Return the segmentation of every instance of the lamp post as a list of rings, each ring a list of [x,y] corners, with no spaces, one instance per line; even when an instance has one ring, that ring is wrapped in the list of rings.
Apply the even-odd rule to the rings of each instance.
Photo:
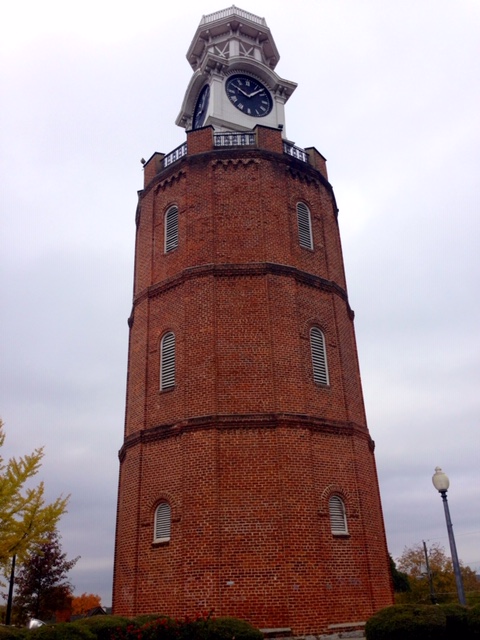
[[[447,491],[449,487],[449,481],[448,476],[444,473],[440,467],[436,467],[432,480],[434,486],[441,495],[444,507],[447,528],[454,572],[458,597],[460,604],[466,605],[466,601],[463,584],[457,552],[451,519],[447,499]]]

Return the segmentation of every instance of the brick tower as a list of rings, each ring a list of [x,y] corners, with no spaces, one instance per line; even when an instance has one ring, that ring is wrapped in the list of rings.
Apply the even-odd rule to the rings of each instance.
[[[279,54],[264,19],[233,7],[203,17],[186,57],[194,69],[177,123],[187,129],[187,142],[167,155],[155,153],[144,166],[145,180],[136,215],[136,242],[133,307],[131,312],[125,431],[121,450],[114,577],[113,611],[117,614],[161,613],[177,617],[207,609],[248,620],[260,628],[289,628],[295,635],[355,629],[377,609],[392,603],[389,565],[372,442],[366,424],[351,308],[348,301],[334,195],[328,178],[324,159],[315,148],[299,149],[286,139],[284,105],[297,86],[274,73]]]

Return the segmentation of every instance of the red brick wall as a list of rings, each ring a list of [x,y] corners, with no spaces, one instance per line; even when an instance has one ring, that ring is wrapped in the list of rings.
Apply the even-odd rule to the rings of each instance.
[[[330,186],[317,169],[283,154],[279,131],[260,130],[259,149],[213,149],[209,128],[189,135],[189,156],[156,175],[141,195],[137,229],[134,296],[129,352],[125,439],[121,457],[113,606],[116,614],[156,612],[180,616],[213,607],[217,614],[244,617],[260,627],[291,627],[296,634],[327,631],[330,625],[363,621],[377,609],[392,603],[387,553],[372,445],[366,425],[352,316],[348,303],[335,203]],[[313,324],[321,327],[326,339],[330,386],[313,383],[309,336]],[[167,330],[176,334],[176,387],[159,393],[160,339]],[[338,538],[331,535],[327,499],[334,493],[341,495],[346,505],[350,536]],[[172,530],[170,543],[153,545],[153,515],[159,501],[168,501],[172,510]],[[310,207],[315,248],[311,251],[299,247],[295,204],[301,200]],[[164,214],[173,203],[179,210],[179,248],[164,255]]]

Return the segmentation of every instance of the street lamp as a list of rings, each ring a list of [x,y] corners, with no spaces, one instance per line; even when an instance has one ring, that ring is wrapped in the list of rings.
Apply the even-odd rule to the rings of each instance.
[[[432,480],[434,487],[441,495],[444,507],[447,528],[454,572],[457,590],[458,598],[461,605],[466,605],[466,601],[462,579],[455,541],[453,531],[453,526],[451,521],[447,498],[447,491],[449,487],[449,477],[444,473],[440,467],[436,467]]]

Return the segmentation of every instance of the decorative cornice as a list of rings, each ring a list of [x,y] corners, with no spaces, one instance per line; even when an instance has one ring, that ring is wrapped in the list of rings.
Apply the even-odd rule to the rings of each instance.
[[[287,171],[293,178],[310,185],[316,186],[317,190],[322,182],[320,179],[321,175],[320,173],[318,176],[313,176],[299,170],[298,167],[288,166]]]
[[[260,164],[260,160],[256,158],[238,158],[234,159],[230,158],[225,160],[216,159],[211,162],[213,169],[215,169],[220,166],[225,169],[232,167],[236,169],[240,166],[246,167],[251,164]]]
[[[353,320],[353,312],[348,304],[347,292],[334,282],[290,266],[276,263],[251,263],[241,264],[206,264],[185,269],[176,276],[150,286],[135,297],[134,306],[147,297],[151,298],[159,295],[192,279],[211,276],[220,277],[250,277],[270,275],[293,278],[299,283],[337,295],[347,303],[349,312]]]
[[[161,190],[165,190],[169,186],[173,186],[176,182],[180,182],[181,178],[186,178],[186,172],[183,170],[181,170],[176,173],[172,175],[158,183],[154,190],[154,194]]]
[[[178,422],[159,425],[148,429],[144,429],[125,438],[124,444],[119,452],[119,459],[124,460],[127,450],[140,444],[150,443],[181,436],[189,432],[210,430],[271,429],[285,428],[292,429],[304,429],[316,433],[324,433],[339,436],[354,437],[366,440],[373,451],[373,443],[366,426],[350,422],[330,421],[318,417],[301,414],[275,413],[267,413],[263,414],[236,414],[203,416],[186,419]]]
[[[185,171],[190,165],[203,164],[210,164],[213,170],[216,163],[224,163],[229,160],[237,161],[241,158],[245,160],[253,158],[279,164],[284,164],[287,171],[296,179],[303,179],[316,184],[322,184],[333,199],[335,213],[338,212],[335,202],[333,187],[325,176],[316,168],[307,162],[303,162],[285,153],[278,153],[269,149],[247,146],[249,147],[231,147],[207,148],[199,153],[185,155],[176,163],[163,168],[159,172],[139,194],[141,200],[153,189],[157,190],[160,184],[171,183],[173,177],[181,174],[186,177]]]

